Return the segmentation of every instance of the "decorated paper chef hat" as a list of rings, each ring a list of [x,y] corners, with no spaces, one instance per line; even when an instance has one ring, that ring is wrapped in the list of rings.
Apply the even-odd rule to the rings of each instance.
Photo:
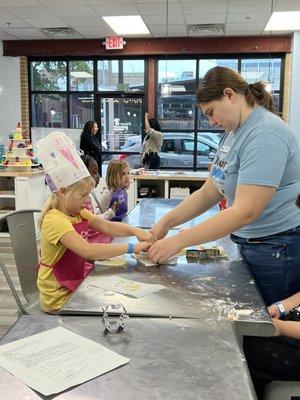
[[[64,133],[59,131],[55,131],[50,133],[44,138],[37,142],[37,150],[38,156],[42,163],[45,171],[45,178],[51,192],[55,192],[63,187],[67,187],[84,178],[90,176],[90,173],[81,159],[79,154],[70,138]]]

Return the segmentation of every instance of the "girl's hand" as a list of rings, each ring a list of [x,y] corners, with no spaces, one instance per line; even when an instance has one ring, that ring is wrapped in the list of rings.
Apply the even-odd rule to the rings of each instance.
[[[141,243],[136,243],[134,246],[134,253],[137,254],[142,251],[148,251],[149,247],[150,249],[151,243],[149,242],[139,242]]]
[[[140,242],[150,242],[150,244],[154,243],[156,240],[156,238],[148,231],[142,230],[144,229],[136,228],[136,230],[135,235]]]
[[[181,249],[181,247],[174,238],[175,237],[168,238],[160,240],[159,240],[151,246],[148,252],[148,255],[149,259],[156,263],[161,264],[165,263],[168,259],[177,254]]]
[[[268,307],[268,311],[270,315],[272,318],[276,318],[279,319],[280,315],[278,307],[274,304],[272,304],[272,305]]]
[[[145,114],[145,118],[149,119],[149,113],[147,111]]]
[[[119,201],[117,200],[113,202],[110,208],[113,210],[116,215],[116,212],[119,206]]]
[[[283,335],[282,330],[283,326],[281,325],[283,325],[285,321],[279,320],[281,319],[273,318],[272,319],[272,320],[275,326],[276,330],[274,336],[281,336]]]
[[[158,222],[151,228],[149,232],[153,235],[154,235],[156,239],[160,239],[164,238],[167,234],[169,230],[169,229],[165,227],[163,223]]]

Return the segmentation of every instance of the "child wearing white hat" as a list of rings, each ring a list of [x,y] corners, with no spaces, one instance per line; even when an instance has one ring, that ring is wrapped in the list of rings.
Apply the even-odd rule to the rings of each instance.
[[[126,253],[136,253],[147,250],[155,239],[151,234],[140,229],[125,224],[107,221],[85,209],[84,205],[94,185],[94,181],[75,148],[72,142],[63,132],[53,132],[37,143],[38,155],[44,167],[46,180],[52,192],[43,207],[40,220],[41,238],[41,257],[37,283],[40,293],[40,302],[42,310],[52,313],[58,311],[94,266],[85,260],[101,260]],[[141,243],[115,244],[89,243],[85,239],[89,227],[95,230],[100,231],[112,236],[136,236]]]

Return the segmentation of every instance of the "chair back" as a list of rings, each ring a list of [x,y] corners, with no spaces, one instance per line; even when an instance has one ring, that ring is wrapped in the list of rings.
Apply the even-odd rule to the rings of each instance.
[[[39,265],[39,261],[37,245],[37,239],[35,229],[35,224],[34,213],[40,212],[40,210],[21,210],[12,212],[6,215],[6,218],[16,265],[20,283],[23,294],[27,301],[30,301],[34,295],[37,296],[37,273]]]

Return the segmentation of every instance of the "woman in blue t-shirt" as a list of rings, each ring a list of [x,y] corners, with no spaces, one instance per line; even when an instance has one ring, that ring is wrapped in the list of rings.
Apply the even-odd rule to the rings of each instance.
[[[211,169],[209,177],[203,186],[155,224],[151,231],[159,240],[149,249],[149,256],[154,262],[162,263],[185,247],[209,242],[230,234],[233,241],[238,244],[241,253],[252,274],[267,305],[292,295],[300,290],[300,215],[294,200],[300,191],[300,151],[296,140],[286,124],[275,114],[272,98],[262,82],[248,84],[240,74],[228,68],[216,67],[207,72],[197,89],[197,102],[212,124],[225,131]],[[197,225],[185,230],[170,238],[164,238],[169,229],[190,220],[203,213],[216,204],[226,196],[229,207]]]

